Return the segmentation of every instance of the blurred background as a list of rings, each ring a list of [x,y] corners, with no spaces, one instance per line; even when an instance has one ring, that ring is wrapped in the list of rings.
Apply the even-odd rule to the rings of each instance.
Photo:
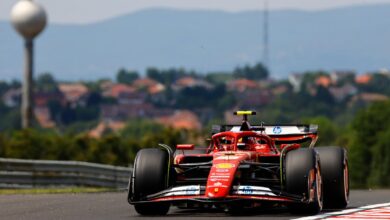
[[[142,147],[153,147],[160,143],[171,145],[182,143],[206,144],[206,140],[211,134],[211,125],[240,122],[233,114],[233,110],[254,110],[258,112],[252,123],[314,123],[319,125],[319,145],[340,145],[349,150],[352,183],[354,187],[390,187],[390,182],[390,18],[390,0],[332,0],[326,1],[300,0],[244,1],[224,0],[167,0],[136,1],[114,0],[110,1],[88,0],[80,1],[36,0],[46,11],[49,20],[46,29],[35,39],[35,50],[33,102],[33,127],[21,130],[21,106],[23,70],[23,41],[13,29],[10,19],[10,13],[17,0],[1,0],[0,5],[0,157],[34,159],[75,160],[126,166],[132,163],[136,152]]]

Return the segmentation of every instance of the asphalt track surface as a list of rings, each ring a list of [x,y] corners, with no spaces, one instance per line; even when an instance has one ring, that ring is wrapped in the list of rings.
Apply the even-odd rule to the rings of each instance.
[[[126,192],[117,192],[115,193],[96,193],[74,194],[57,194],[25,195],[0,195],[0,219],[43,219],[53,219],[57,220],[62,219],[139,219],[148,219],[150,218],[140,216],[135,212],[134,208],[127,203],[126,198]],[[186,210],[175,208],[171,208],[166,217],[155,217],[152,219],[186,219],[209,220],[213,218],[218,219],[290,219],[302,217],[292,215],[283,208],[276,208],[269,210],[254,211],[242,216],[232,216],[221,211],[213,210],[206,211]],[[351,191],[350,202],[348,209],[374,204],[390,202],[390,190],[375,190],[371,191],[365,190],[355,190]],[[335,211],[336,210],[325,210],[323,213]]]

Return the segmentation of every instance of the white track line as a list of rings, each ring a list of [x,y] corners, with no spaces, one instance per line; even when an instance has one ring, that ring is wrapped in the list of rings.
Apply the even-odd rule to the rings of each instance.
[[[298,218],[292,220],[312,220],[323,219],[329,217],[335,216],[348,214],[360,211],[362,211],[377,208],[390,206],[390,203],[381,203],[383,204],[378,204],[370,205],[352,209],[348,209],[340,211],[334,212],[325,213],[313,216]]]

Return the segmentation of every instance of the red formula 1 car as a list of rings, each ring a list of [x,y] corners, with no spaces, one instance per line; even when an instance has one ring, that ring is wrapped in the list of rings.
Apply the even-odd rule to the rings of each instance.
[[[135,206],[136,211],[142,215],[165,215],[172,204],[183,208],[220,208],[238,213],[244,208],[254,208],[269,205],[279,204],[288,207],[292,213],[315,214],[321,211],[323,206],[341,209],[346,207],[349,199],[349,188],[348,165],[346,150],[339,147],[323,147],[313,148],[317,138],[317,125],[259,125],[251,126],[247,119],[248,115],[256,114],[251,111],[239,111],[234,114],[243,116],[243,121],[241,125],[228,125],[214,126],[212,139],[208,148],[199,149],[190,144],[182,145],[177,145],[175,150],[163,144],[160,148],[141,149],[135,159],[133,172],[129,182],[128,202]],[[300,147],[306,143],[307,147]]]

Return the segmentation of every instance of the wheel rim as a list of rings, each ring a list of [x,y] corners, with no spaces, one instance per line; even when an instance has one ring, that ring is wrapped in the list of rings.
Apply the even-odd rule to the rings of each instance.
[[[316,193],[317,201],[319,205],[321,210],[322,210],[323,205],[322,190],[322,178],[320,169],[318,167],[316,174],[317,172],[316,177]]]
[[[346,164],[345,163],[343,175],[344,177],[344,193],[345,201],[348,201],[349,197],[349,176],[348,165]]]

